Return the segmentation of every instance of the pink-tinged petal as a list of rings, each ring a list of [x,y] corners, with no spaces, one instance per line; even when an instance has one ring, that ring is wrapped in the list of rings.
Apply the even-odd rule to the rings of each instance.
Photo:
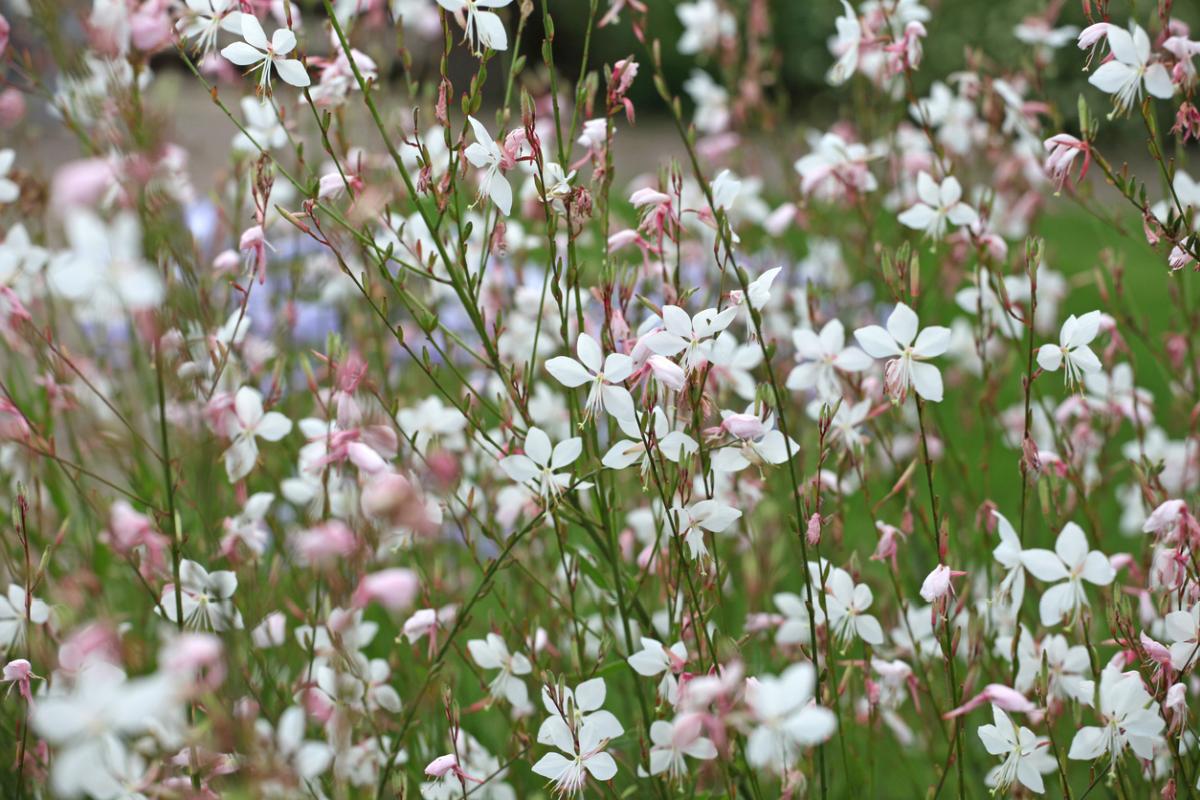
[[[898,303],[888,318],[886,325],[887,331],[901,347],[906,347],[912,343],[917,335],[919,323],[918,316],[910,307],[903,303]]]
[[[574,359],[566,356],[560,356],[549,359],[545,365],[546,369],[555,379],[568,388],[576,388],[593,380],[593,375],[584,366]]]
[[[247,66],[259,63],[265,59],[265,54],[257,50],[244,42],[236,42],[227,46],[221,50],[221,55],[229,61],[238,66]]]
[[[941,402],[943,398],[943,382],[939,369],[932,364],[913,362],[911,366],[911,376],[913,385],[918,395],[928,402]]]
[[[858,329],[854,333],[859,346],[869,355],[876,359],[893,357],[900,355],[901,351],[893,337],[882,327],[874,325]]]

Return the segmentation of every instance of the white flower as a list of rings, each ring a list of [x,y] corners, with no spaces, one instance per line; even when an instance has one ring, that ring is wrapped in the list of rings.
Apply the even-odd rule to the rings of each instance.
[[[756,433],[748,432],[744,435],[739,435],[735,442],[713,452],[710,464],[712,471],[719,473],[739,472],[752,464],[758,466],[783,464],[801,451],[798,443],[775,428],[775,417],[771,416],[766,420],[755,425],[761,429]],[[731,412],[722,411],[723,418],[728,419],[732,416]],[[741,416],[754,416],[748,413]]]
[[[839,405],[831,421],[831,431],[842,443],[844,447],[853,452],[861,452],[866,443],[867,439],[859,430],[869,416],[872,404],[868,398],[851,405],[844,402]],[[814,409],[810,404],[810,413],[815,410],[815,418],[819,419],[821,411],[819,406]]]
[[[412,441],[414,449],[424,455],[432,443],[444,449],[461,450],[466,444],[463,432],[468,423],[466,417],[456,408],[444,404],[441,398],[436,395],[432,395],[413,407],[401,409],[396,413],[396,421],[404,435]]]
[[[1106,29],[1107,39],[1113,58],[1100,66],[1089,78],[1089,83],[1101,90],[1114,95],[1114,114],[1120,114],[1128,111],[1140,100],[1143,86],[1149,94],[1162,99],[1169,99],[1174,95],[1175,87],[1164,65],[1160,63],[1150,63],[1150,41],[1145,31],[1135,23],[1131,23],[1131,28],[1128,32],[1114,25],[1108,25]]]
[[[838,134],[830,132],[822,135],[811,152],[795,161],[794,168],[801,178],[801,191],[807,195],[816,192],[823,198],[830,199],[840,197],[849,191],[870,192],[878,188],[878,181],[868,169],[868,163],[873,155],[866,145],[856,142],[848,142]]]
[[[1055,371],[1065,364],[1064,381],[1071,387],[1079,382],[1081,376],[1101,372],[1102,364],[1089,346],[1098,334],[1102,313],[1097,309],[1080,317],[1071,314],[1061,326],[1059,346],[1045,345],[1038,348],[1037,359],[1039,366],[1049,372]]]
[[[1044,664],[1048,674],[1048,696],[1065,701],[1072,700],[1091,705],[1095,683],[1090,679],[1090,661],[1087,649],[1084,645],[1070,646],[1066,638],[1059,634],[1047,635],[1040,643],[1036,643],[1027,629],[1023,629],[1018,648],[1018,671],[1014,688],[1023,693],[1028,692],[1041,674]]]
[[[943,384],[939,369],[924,360],[942,355],[947,349],[950,339],[950,329],[939,326],[928,327],[918,334],[919,319],[916,313],[904,303],[899,303],[888,318],[885,329],[876,325],[855,330],[855,338],[866,353],[873,358],[890,358],[885,371],[885,387],[891,396],[902,402],[910,386],[925,400],[939,402],[943,399]]]
[[[578,437],[567,439],[552,447],[549,437],[539,428],[530,426],[525,437],[524,454],[506,456],[500,460],[500,466],[511,480],[528,485],[544,498],[556,497],[572,482],[569,474],[556,472],[575,462],[582,452],[582,440]],[[583,482],[575,488],[587,488],[592,484]]]
[[[845,332],[842,323],[836,319],[832,319],[822,328],[819,334],[805,327],[793,331],[793,338],[798,364],[787,377],[787,388],[794,391],[814,389],[820,398],[831,403],[842,397],[837,377],[837,371],[852,373],[861,372],[872,366],[872,359],[858,347],[845,345]]]
[[[709,559],[709,554],[704,543],[704,530],[719,533],[725,530],[743,515],[741,511],[712,499],[704,499],[687,507],[677,506],[671,509],[679,535],[683,537],[692,559]]]
[[[1167,635],[1173,643],[1170,647],[1171,660],[1174,668],[1183,672],[1196,663],[1200,650],[1200,603],[1196,603],[1190,611],[1178,610],[1167,614],[1164,621]]]
[[[244,386],[235,394],[234,413],[228,416],[228,435],[232,441],[223,458],[229,479],[233,484],[246,477],[254,468],[258,455],[256,437],[272,442],[279,441],[291,431],[293,421],[279,412],[264,412],[261,393],[252,387]]]
[[[682,353],[684,370],[690,372],[705,362],[703,343],[727,328],[737,315],[738,309],[735,305],[720,311],[714,308],[704,309],[691,318],[681,307],[668,305],[662,308],[663,328],[648,335],[645,340],[646,346],[654,353],[669,357]]]
[[[840,644],[845,645],[857,637],[872,645],[881,645],[884,640],[882,628],[875,616],[865,613],[873,601],[873,595],[869,586],[865,584],[855,584],[850,574],[842,569],[836,568],[831,571],[825,585],[826,596],[825,603],[831,632]]]
[[[1024,597],[1025,581],[1025,571],[1021,560],[1022,550],[1018,536],[1008,520],[998,510],[993,510],[993,516],[997,523],[1000,542],[993,551],[993,556],[1006,570],[1005,576],[996,587],[996,598],[1011,608],[1019,608]]]
[[[503,697],[516,709],[525,709],[528,705],[528,694],[526,685],[517,676],[530,674],[532,666],[527,658],[521,653],[510,653],[503,638],[494,633],[488,633],[486,639],[469,640],[466,645],[472,657],[482,669],[500,669],[490,685],[491,696],[496,698]]]
[[[260,738],[266,741],[273,740],[276,753],[304,783],[313,781],[326,771],[333,760],[333,751],[325,742],[305,740],[305,713],[300,707],[291,706],[280,715],[277,728],[273,731],[268,720],[260,718],[256,721],[256,732]]]
[[[50,610],[46,603],[35,597],[29,599],[28,618],[26,611],[27,596],[24,588],[17,584],[10,584],[5,596],[0,596],[0,647],[4,650],[20,649],[24,647],[28,624],[43,625],[49,620]]]
[[[482,123],[472,116],[468,118],[473,130],[476,141],[465,149],[464,154],[474,167],[485,170],[480,186],[480,195],[487,195],[501,212],[506,216],[511,212],[512,200],[512,188],[501,172],[505,157],[503,152]]]
[[[639,675],[650,677],[663,673],[663,677],[658,688],[659,695],[673,705],[678,701],[678,684],[674,674],[682,669],[688,658],[686,646],[682,641],[677,642],[668,649],[658,640],[642,637],[641,641],[642,649],[628,657],[627,662]]]
[[[684,432],[671,429],[671,424],[661,407],[656,406],[649,414],[651,426],[645,433],[651,448],[655,449],[671,462],[678,463],[696,453],[699,448],[698,443]],[[602,460],[602,464],[608,469],[623,469],[640,461],[642,474],[647,473],[651,465],[650,456],[637,421],[618,418],[618,424],[624,434],[630,438],[620,440],[612,445]],[[643,415],[643,425],[647,415]]]
[[[990,754],[1004,757],[1002,764],[989,773],[986,782],[998,792],[1005,792],[1017,780],[1033,792],[1041,793],[1045,790],[1041,774],[1055,770],[1055,761],[1046,748],[1048,740],[1038,738],[1029,728],[1016,726],[1004,711],[993,704],[994,724],[980,726],[978,730],[979,737]]]
[[[466,11],[466,38],[471,44],[472,51],[477,55],[482,54],[481,46],[492,50],[501,51],[507,49],[507,36],[503,23],[497,14],[483,9],[500,8],[509,5],[513,0],[436,0],[440,6],[450,12],[456,14]]]
[[[233,0],[185,0],[187,8],[176,24],[176,29],[183,38],[195,40],[197,50],[207,55],[215,47],[220,31],[225,30],[236,34],[241,32],[240,12]]]
[[[240,131],[234,136],[233,147],[240,152],[255,153],[260,149],[274,150],[284,146],[288,141],[287,132],[282,124],[275,106],[269,103],[261,103],[251,96],[243,96],[241,100],[241,108],[244,119],[245,132]]]
[[[238,585],[237,577],[232,571],[217,571],[210,573],[201,565],[193,561],[184,559],[180,565],[180,602],[183,614],[183,623],[188,629],[220,631],[243,628],[242,614],[235,608],[232,599]],[[164,587],[159,605],[167,619],[173,622],[178,622],[175,587],[171,583]]]
[[[718,45],[723,38],[728,38],[736,33],[736,21],[729,12],[721,10],[715,0],[696,0],[696,2],[683,2],[675,10],[685,29],[678,41],[678,50],[684,54],[692,54],[709,51]]]
[[[696,106],[693,115],[693,122],[697,129],[703,133],[710,134],[720,133],[728,126],[730,118],[729,97],[728,91],[703,70],[698,68],[693,68],[689,77],[682,86]]]
[[[566,688],[559,699],[562,711],[555,704],[548,688],[543,688],[543,703],[550,715],[539,728],[537,739],[540,744],[550,744],[566,754],[551,752],[542,757],[532,768],[534,772],[554,782],[556,790],[561,794],[571,796],[581,790],[589,773],[597,780],[608,781],[618,772],[616,762],[605,750],[609,741],[623,733],[623,727],[613,714],[600,708],[604,703],[606,688],[602,677],[579,684],[574,691]]]
[[[126,311],[142,311],[155,308],[162,302],[165,292],[161,277],[156,269],[144,259],[142,252],[142,231],[136,215],[131,212],[120,212],[109,226],[90,211],[72,210],[67,217],[64,228],[71,248],[55,257],[48,272],[49,285],[59,295],[75,303],[82,317],[90,321],[108,321]]]
[[[132,763],[122,737],[176,726],[182,716],[174,681],[165,674],[128,681],[122,669],[102,661],[90,661],[76,674],[73,687],[41,698],[30,708],[32,728],[54,749],[50,784],[55,796],[66,798],[82,797],[111,798],[137,797],[129,777],[138,771],[138,763]]]
[[[830,85],[839,86],[851,78],[857,70],[859,58],[859,48],[862,37],[862,26],[856,13],[846,0],[842,0],[843,14],[835,19],[837,35],[831,38],[829,44],[830,51],[839,58],[827,73],[826,78]]]
[[[575,388],[590,383],[588,398],[585,407],[585,419],[590,419],[599,411],[606,411],[617,419],[633,419],[635,415],[633,398],[622,384],[633,371],[633,361],[628,355],[613,353],[604,358],[600,345],[589,334],[581,333],[578,338],[576,348],[578,360],[563,356],[552,358],[546,362],[546,369],[561,383],[569,388]]]
[[[800,596],[793,593],[785,592],[774,595],[773,602],[785,618],[776,633],[776,643],[780,645],[806,644],[811,641],[811,629],[807,606]],[[819,626],[824,622],[824,613],[814,596],[813,613],[813,622]]]
[[[270,92],[270,75],[273,68],[285,82],[297,87],[307,87],[311,82],[303,63],[297,59],[285,57],[296,48],[296,38],[293,32],[286,28],[276,29],[269,42],[261,25],[253,14],[241,13],[239,17],[241,34],[245,41],[232,43],[221,50],[221,55],[234,64],[261,70],[260,91]]]
[[[800,663],[790,666],[780,677],[768,676],[747,680],[746,701],[757,723],[747,742],[747,758],[751,767],[768,769],[776,774],[782,774],[794,764],[802,748],[821,744],[833,735],[837,720],[831,711],[816,704],[813,698],[815,671],[811,664]]]
[[[650,725],[650,737],[652,744],[650,752],[650,775],[658,775],[665,772],[673,779],[682,778],[689,773],[683,756],[688,756],[701,760],[711,760],[717,756],[717,750],[712,741],[705,737],[699,735],[702,729],[699,718],[692,715],[682,721],[673,723],[658,719]]]
[[[1054,551],[1035,549],[1025,550],[1021,555],[1021,563],[1038,579],[1045,582],[1065,581],[1046,589],[1038,603],[1042,624],[1049,626],[1057,623],[1066,617],[1072,617],[1088,602],[1083,586],[1085,580],[1098,586],[1107,586],[1114,580],[1116,573],[1108,559],[1098,550],[1089,551],[1086,536],[1077,524],[1069,521],[1057,537]]]
[[[956,178],[948,176],[939,185],[928,173],[921,171],[917,180],[917,194],[920,202],[900,214],[897,221],[910,228],[924,231],[926,235],[938,241],[944,236],[948,221],[956,226],[971,225],[978,221],[977,212],[961,200],[962,190]]]
[[[1111,664],[1101,672],[1099,713],[1103,727],[1090,726],[1079,729],[1072,742],[1068,755],[1072,760],[1094,760],[1106,754],[1110,756],[1110,767],[1115,768],[1117,761],[1128,745],[1141,760],[1153,760],[1156,745],[1162,742],[1161,731],[1166,725],[1159,713],[1159,705],[1146,689],[1137,672],[1121,672]]]
[[[19,186],[7,176],[15,160],[15,151],[7,148],[0,150],[0,204],[11,203],[19,198]]]

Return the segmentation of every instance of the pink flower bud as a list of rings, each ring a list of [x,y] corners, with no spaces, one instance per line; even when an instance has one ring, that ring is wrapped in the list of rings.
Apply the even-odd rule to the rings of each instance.
[[[762,421],[758,416],[752,414],[738,413],[726,416],[723,421],[721,427],[727,432],[739,438],[746,439],[758,438],[766,433],[766,429]]]
[[[820,543],[821,533],[821,518],[819,514],[815,513],[811,515],[807,524],[806,535],[807,542],[811,546],[815,546]]]
[[[647,363],[657,381],[677,392],[682,390],[686,383],[686,374],[682,367],[664,356],[654,354],[647,359]]]
[[[353,596],[354,605],[360,608],[365,607],[370,601],[377,601],[386,608],[393,611],[410,606],[415,598],[419,588],[418,576],[412,571],[404,568],[390,568],[366,576],[362,579]]]
[[[3,671],[3,680],[10,682],[26,680],[32,675],[32,668],[30,662],[25,659],[15,659],[4,666]]]
[[[26,111],[26,103],[23,94],[17,89],[11,87],[0,92],[0,127],[7,128],[12,128],[24,118]]]
[[[946,598],[953,594],[952,577],[965,575],[965,572],[953,571],[945,564],[939,564],[925,579],[920,590],[920,596],[930,603]]]
[[[457,757],[453,754],[445,754],[434,759],[425,767],[425,775],[432,777],[443,777],[449,773],[456,770],[458,766]]]

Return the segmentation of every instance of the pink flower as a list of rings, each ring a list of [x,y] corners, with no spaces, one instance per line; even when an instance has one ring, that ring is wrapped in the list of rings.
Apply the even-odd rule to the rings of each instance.
[[[1007,712],[1028,713],[1036,711],[1036,706],[1016,690],[1002,684],[989,684],[979,693],[961,706],[943,714],[943,719],[949,719],[959,716],[987,703],[992,704]]]
[[[955,571],[943,564],[939,564],[925,579],[920,590],[920,596],[930,603],[946,600],[954,594],[952,578],[962,576],[967,573],[960,571]]]
[[[416,573],[404,568],[390,568],[363,577],[353,596],[353,601],[356,607],[362,608],[372,601],[377,601],[386,608],[393,611],[410,606],[417,595],[419,583]]]
[[[1069,178],[1075,160],[1082,152],[1083,162],[1077,179],[1080,183],[1085,177],[1089,167],[1091,158],[1090,144],[1068,134],[1060,133],[1045,140],[1044,146],[1048,153],[1045,163],[1045,168],[1056,188],[1056,192],[1060,192]]]
[[[31,678],[35,677],[30,662],[25,659],[16,659],[5,665],[3,669],[3,680],[17,686],[20,694],[29,704],[33,703],[30,687]]]

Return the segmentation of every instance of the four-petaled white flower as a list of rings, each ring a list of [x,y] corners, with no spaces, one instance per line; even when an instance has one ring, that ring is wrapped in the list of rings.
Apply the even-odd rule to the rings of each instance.
[[[648,335],[644,342],[652,352],[669,357],[683,353],[683,367],[688,373],[705,363],[705,351],[704,342],[724,330],[736,317],[739,309],[734,305],[722,311],[712,308],[700,311],[692,318],[680,306],[668,305],[662,308],[663,328]]]
[[[472,50],[478,56],[482,51],[481,46],[492,50],[501,51],[506,50],[508,45],[506,31],[499,15],[486,9],[501,8],[510,4],[513,0],[436,0],[441,7],[454,14],[465,13],[466,40],[470,42]]]
[[[719,533],[724,531],[743,515],[741,511],[713,499],[704,499],[687,507],[675,506],[672,510],[678,535],[682,536],[688,548],[690,558],[694,560],[707,560],[710,555],[704,543],[704,530]]]
[[[542,757],[532,768],[533,772],[554,782],[556,790],[562,795],[572,796],[581,790],[589,774],[597,780],[608,781],[618,772],[616,762],[605,750],[609,741],[623,733],[623,727],[614,715],[601,709],[607,692],[603,678],[595,678],[578,685],[574,690],[564,689],[557,706],[549,689],[544,687],[542,695],[545,708],[551,715],[540,726],[537,737],[539,744],[551,744],[562,753],[552,752]]]
[[[646,440],[642,439],[642,432],[636,419],[618,419],[618,424],[624,434],[630,438],[620,440],[613,444],[602,459],[602,464],[608,469],[623,469],[640,461],[643,475],[649,471],[651,463],[647,445],[648,439],[650,449],[658,451],[664,457],[674,463],[680,463],[685,457],[689,457],[698,451],[700,445],[683,431],[673,430],[670,422],[661,407],[656,406],[648,415],[643,415],[643,424],[649,415],[649,428],[646,432]]]
[[[813,695],[816,675],[813,666],[807,662],[791,665],[780,677],[768,676],[747,680],[746,701],[757,723],[747,742],[746,755],[751,767],[768,769],[776,774],[783,774],[794,764],[802,748],[818,745],[830,738],[836,729],[836,718],[830,710],[816,704]]]
[[[978,214],[972,207],[961,201],[962,189],[956,178],[948,175],[939,185],[928,173],[921,171],[917,180],[917,193],[919,202],[899,215],[897,220],[907,227],[925,232],[927,236],[939,241],[943,237],[948,222],[957,226],[972,225],[978,221]]]
[[[1150,761],[1154,760],[1156,747],[1163,739],[1161,732],[1166,725],[1159,712],[1159,705],[1146,689],[1139,674],[1135,672],[1122,672],[1111,664],[1101,671],[1098,712],[1104,725],[1081,727],[1073,739],[1068,755],[1073,760],[1093,760],[1108,754],[1110,769],[1114,767],[1128,745],[1141,760]]]
[[[528,675],[532,670],[532,666],[527,658],[521,653],[510,653],[503,638],[494,633],[488,633],[485,639],[468,640],[467,646],[472,657],[481,668],[500,670],[489,686],[493,698],[503,697],[516,709],[525,709],[528,705],[528,692],[525,683],[516,676]]]
[[[1108,586],[1114,579],[1116,573],[1108,558],[1098,550],[1089,551],[1086,536],[1081,528],[1073,522],[1068,522],[1056,539],[1054,551],[1043,549],[1024,550],[1021,555],[1021,562],[1035,577],[1044,582],[1064,581],[1046,589],[1038,603],[1042,624],[1052,626],[1065,618],[1073,618],[1082,606],[1088,604],[1083,580],[1099,586]]]
[[[0,650],[14,650],[23,648],[27,633],[26,629],[29,624],[41,625],[47,622],[50,616],[49,606],[43,601],[34,597],[28,599],[28,616],[26,607],[27,597],[24,588],[17,584],[10,584],[6,594],[0,597]]]
[[[990,754],[1003,757],[1003,763],[989,772],[985,781],[997,792],[1006,792],[1016,780],[1033,792],[1040,793],[1044,792],[1044,783],[1041,775],[1056,768],[1055,762],[1046,747],[1048,740],[1038,738],[1029,728],[1016,726],[1004,711],[993,705],[994,723],[980,726],[978,730],[979,737]]]
[[[590,419],[599,411],[605,411],[618,419],[632,420],[635,415],[633,398],[622,384],[634,370],[630,356],[614,352],[605,357],[598,342],[587,333],[580,333],[576,348],[578,360],[563,355],[546,361],[546,369],[561,383],[569,388],[574,388],[590,383],[590,389],[585,408],[585,419]]]
[[[689,715],[673,723],[658,719],[650,725],[651,746],[649,775],[658,775],[666,772],[671,779],[681,778],[689,774],[683,757],[687,756],[700,760],[711,760],[717,756],[717,749],[711,740],[699,734],[703,731],[701,718],[696,715]]]
[[[943,398],[943,382],[938,368],[924,361],[944,354],[950,342],[950,329],[940,326],[931,326],[918,333],[919,321],[917,314],[904,303],[899,303],[888,318],[885,329],[876,324],[855,330],[855,338],[864,351],[873,358],[889,358],[885,371],[885,387],[889,395],[901,402],[906,398],[910,386],[926,401],[940,402]]]
[[[1097,373],[1102,370],[1102,364],[1089,346],[1098,334],[1102,313],[1097,310],[1078,317],[1071,315],[1064,322],[1060,331],[1059,345],[1044,345],[1038,348],[1037,359],[1039,366],[1049,372],[1057,371],[1061,365],[1065,367],[1064,381],[1070,386],[1076,386],[1083,375]]]
[[[235,608],[232,599],[238,585],[237,577],[232,571],[219,571],[209,572],[197,562],[184,559],[180,566],[180,590],[178,600],[181,607],[184,627],[194,630],[224,631],[243,628],[242,614]],[[176,593],[173,583],[164,587],[160,601],[160,609],[171,622],[179,622]]]
[[[641,641],[642,649],[628,657],[627,662],[639,675],[650,677],[663,673],[663,677],[658,688],[659,696],[674,705],[678,698],[678,683],[674,675],[682,670],[688,658],[687,646],[681,641],[667,648],[658,640],[642,637]]]
[[[301,88],[309,86],[311,82],[302,60],[285,57],[296,48],[296,35],[288,28],[280,28],[274,31],[269,42],[258,19],[252,14],[242,13],[238,18],[240,22],[240,32],[244,41],[232,43],[221,50],[221,55],[236,65],[261,70],[259,82],[260,91],[270,92],[270,77],[273,68],[286,83]]]
[[[831,571],[825,585],[826,596],[825,605],[828,615],[830,632],[841,645],[849,644],[856,637],[872,645],[881,645],[884,640],[882,628],[875,616],[865,613],[874,600],[870,587],[865,584],[855,584],[850,574],[842,569],[836,568]]]
[[[1154,97],[1167,100],[1173,96],[1175,87],[1165,66],[1161,62],[1150,63],[1150,40],[1145,31],[1135,23],[1131,23],[1131,31],[1126,31],[1110,23],[1106,28],[1106,36],[1113,58],[1100,66],[1089,78],[1089,83],[1101,90],[1113,94],[1114,114],[1125,114],[1140,100],[1143,88]]]
[[[292,420],[278,412],[264,412],[261,393],[252,387],[242,386],[235,395],[233,414],[227,415],[228,425],[227,434],[232,441],[224,456],[224,462],[230,482],[235,483],[244,478],[252,471],[258,456],[257,437],[272,442],[279,441],[292,430]]]
[[[827,322],[818,334],[809,328],[799,328],[792,333],[798,364],[789,374],[786,385],[792,391],[814,389],[821,399],[832,402],[841,397],[837,376],[838,371],[850,373],[862,372],[872,365],[872,359],[856,346],[845,346],[845,332],[842,323],[836,319]]]
[[[471,115],[468,119],[472,127],[476,141],[465,149],[464,154],[473,166],[484,171],[480,186],[480,195],[487,195],[501,212],[506,216],[511,212],[512,200],[512,188],[500,170],[507,165],[506,156],[483,124]]]
[[[529,427],[525,439],[524,454],[506,456],[500,460],[500,466],[512,480],[525,484],[536,491],[544,498],[555,498],[572,483],[570,474],[557,472],[575,462],[582,452],[582,440],[578,437],[569,438],[554,446],[545,432],[536,427]],[[575,487],[581,489],[590,487],[590,483],[582,482]]]

